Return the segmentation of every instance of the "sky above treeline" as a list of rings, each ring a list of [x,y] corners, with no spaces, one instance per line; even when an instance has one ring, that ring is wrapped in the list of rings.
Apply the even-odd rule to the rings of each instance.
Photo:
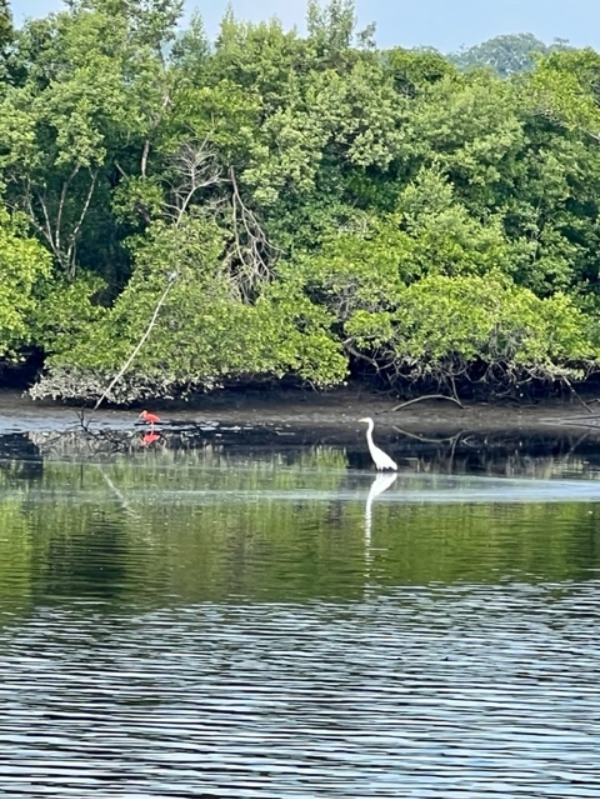
[[[516,33],[531,33],[547,44],[557,38],[566,39],[576,47],[590,46],[600,51],[600,0],[479,0],[357,0],[355,5],[360,29],[373,21],[376,25],[376,40],[379,47],[401,46],[406,47],[431,46],[443,52],[450,52],[474,45],[498,35]],[[303,32],[307,0],[185,0],[185,15],[187,19],[196,10],[201,16],[209,38],[214,39],[218,32],[220,21],[229,3],[240,19],[258,22],[277,16],[286,28],[296,27]],[[61,0],[9,0],[16,25],[20,26],[26,17],[41,17],[65,7]]]

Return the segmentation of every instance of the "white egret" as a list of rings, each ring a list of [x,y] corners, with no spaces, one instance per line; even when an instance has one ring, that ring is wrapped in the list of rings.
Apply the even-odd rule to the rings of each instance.
[[[398,466],[387,454],[374,444],[372,435],[374,427],[373,419],[369,417],[367,417],[357,420],[360,422],[367,423],[368,427],[366,435],[369,451],[377,469],[380,470],[397,470]]]

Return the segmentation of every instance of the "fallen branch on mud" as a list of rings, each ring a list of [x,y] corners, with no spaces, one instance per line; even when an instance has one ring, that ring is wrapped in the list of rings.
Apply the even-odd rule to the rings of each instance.
[[[460,400],[454,397],[442,394],[431,394],[425,395],[404,402],[392,408],[391,413],[407,407],[418,402],[434,399],[446,400],[455,404],[464,410],[464,406],[460,401]]]

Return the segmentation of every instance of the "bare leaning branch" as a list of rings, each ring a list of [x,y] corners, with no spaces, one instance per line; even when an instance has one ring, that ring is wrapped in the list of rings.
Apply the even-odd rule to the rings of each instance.
[[[33,227],[46,242],[58,264],[70,278],[74,277],[76,270],[76,252],[81,230],[89,209],[96,186],[99,170],[88,168],[89,182],[79,213],[69,224],[65,219],[68,200],[73,182],[80,173],[81,165],[77,164],[63,181],[57,201],[52,202],[45,192],[36,187],[30,179],[26,180],[24,190],[19,201],[15,205],[25,210]]]
[[[175,224],[179,225],[198,192],[216,185],[222,181],[222,171],[214,152],[209,145],[207,139],[199,143],[187,143],[183,145],[172,159],[172,169],[174,173],[174,179],[170,184],[172,202],[166,204],[167,211]]]
[[[278,251],[270,241],[262,225],[254,211],[245,203],[240,192],[234,168],[230,166],[229,175],[232,191],[231,205],[232,209],[233,244],[227,260],[233,282],[237,287],[242,298],[246,300],[251,298],[259,284],[270,280],[272,275],[272,265]]]
[[[79,217],[69,237],[69,245],[67,249],[67,262],[69,266],[71,276],[74,276],[75,266],[76,261],[75,256],[79,234],[90,205],[97,181],[98,173],[97,169],[93,171],[90,168],[90,175],[91,179]]]
[[[57,253],[62,253],[61,240],[61,234],[62,230],[64,209],[67,196],[68,190],[73,180],[80,170],[80,164],[76,164],[68,177],[63,182],[61,189],[58,206],[56,214],[54,230],[54,243]]]
[[[121,368],[111,381],[97,401],[93,409],[92,414],[97,410],[110,393],[119,380],[121,379],[128,369],[146,341],[157,321],[160,310],[173,286],[178,276],[175,271],[168,276],[168,283],[156,305],[150,320],[144,332],[125,362]],[[91,415],[87,422],[88,426],[91,423],[92,417]]]

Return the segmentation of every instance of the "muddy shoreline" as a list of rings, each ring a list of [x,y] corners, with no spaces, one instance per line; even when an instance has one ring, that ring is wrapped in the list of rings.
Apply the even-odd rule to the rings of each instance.
[[[160,403],[148,405],[148,409],[159,413],[166,424],[201,424],[211,422],[255,427],[263,425],[302,428],[331,428],[355,431],[357,419],[366,415],[374,417],[377,427],[398,428],[414,433],[454,433],[458,431],[527,432],[564,428],[572,433],[575,426],[600,433],[600,397],[592,396],[584,398],[587,408],[581,402],[550,399],[536,404],[498,403],[465,403],[462,409],[450,401],[428,400],[394,410],[401,402],[397,399],[353,388],[322,394],[296,391],[282,392],[222,392],[201,398],[191,407],[181,403]],[[79,424],[79,408],[72,406],[47,402],[35,402],[21,392],[0,390],[0,431],[59,430]],[[136,423],[139,409],[109,408],[100,409],[93,414],[94,425],[116,429],[129,429]]]

